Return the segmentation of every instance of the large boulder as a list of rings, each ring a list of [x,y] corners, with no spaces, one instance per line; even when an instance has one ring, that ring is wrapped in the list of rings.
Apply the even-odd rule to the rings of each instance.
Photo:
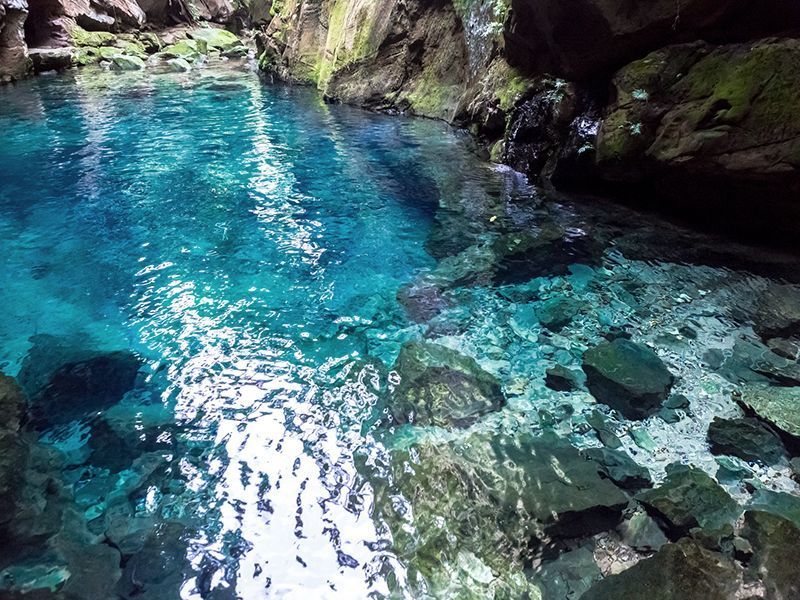
[[[146,20],[146,14],[135,0],[29,0],[30,13],[26,27],[26,36],[29,46],[40,47],[55,47],[71,45],[72,30],[76,27],[90,31],[122,31],[142,28]]]
[[[754,329],[765,339],[790,336],[794,334],[800,333],[800,287],[795,285],[783,284],[771,282],[758,299],[756,310],[752,315],[754,322]]]
[[[29,55],[32,61],[34,72],[38,73],[41,72],[67,69],[71,67],[73,63],[73,49],[66,47],[58,47],[54,48],[30,48]]]
[[[667,477],[660,486],[640,492],[636,497],[655,518],[659,519],[676,538],[686,534],[692,529],[698,527],[710,530],[717,530],[733,523],[741,512],[739,505],[731,496],[701,469],[674,464],[667,467]]]
[[[597,136],[597,165],[600,176],[608,181],[649,186],[657,196],[670,198],[675,206],[694,210],[701,199],[716,223],[719,216],[708,207],[722,206],[729,210],[727,227],[753,227],[753,221],[741,222],[745,213],[757,216],[766,209],[782,211],[784,221],[798,209],[791,201],[800,191],[800,121],[796,109],[796,99],[800,93],[800,79],[795,75],[800,56],[800,39],[769,39],[750,44],[714,46],[701,42],[666,47],[624,67],[613,77],[614,97]]]
[[[552,433],[536,437],[529,433],[502,436],[480,431],[453,442],[425,441],[391,451],[387,469],[370,474],[374,486],[376,518],[387,524],[391,532],[394,550],[404,564],[409,566],[409,581],[428,582],[427,594],[433,597],[500,598],[529,598],[519,591],[506,595],[490,593],[493,586],[509,584],[513,573],[521,573],[537,548],[559,540],[587,537],[616,526],[629,499],[613,484],[599,475],[595,464],[584,459],[576,448]],[[475,583],[475,587],[456,587],[451,593],[436,588],[435,580],[459,578],[457,565],[462,562],[464,548],[473,555],[472,563],[482,564],[488,576]]]
[[[601,76],[632,60],[667,44],[704,38],[719,41],[737,41],[789,30],[800,27],[800,8],[795,3],[782,0],[658,0],[627,3],[605,0],[510,0],[511,17],[506,23],[504,32],[506,53],[511,64],[533,72],[546,72],[569,79],[577,79]]]
[[[616,575],[612,575],[596,584],[582,596],[582,600],[727,600],[736,596],[739,586],[740,572],[734,562],[725,556],[705,549],[696,542],[689,539],[682,539],[678,543],[665,545],[653,556]]]
[[[499,409],[505,402],[498,380],[479,366],[475,360],[445,346],[428,342],[409,342],[402,347],[394,367],[400,379],[392,394],[390,409],[396,422],[429,425],[466,427],[485,414]]]
[[[656,411],[668,396],[674,381],[674,377],[655,353],[647,347],[623,338],[618,338],[610,342],[604,342],[586,351],[583,358],[583,369],[587,377],[587,385],[594,398],[619,411],[628,419],[642,419]]]

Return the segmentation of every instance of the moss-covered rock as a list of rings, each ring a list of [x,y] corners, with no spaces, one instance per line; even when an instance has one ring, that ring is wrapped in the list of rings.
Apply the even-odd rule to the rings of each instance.
[[[81,47],[90,47],[111,46],[116,44],[118,38],[115,34],[105,31],[88,31],[77,25],[70,30],[70,38],[74,46]]]
[[[166,61],[166,63],[171,70],[177,72],[187,72],[191,70],[191,64],[183,58],[173,58]]]
[[[684,539],[675,544],[667,544],[653,556],[618,574],[610,576],[594,585],[587,593],[581,596],[582,600],[727,600],[734,597],[739,587],[740,571],[734,562],[726,556],[707,550],[692,540]]]
[[[204,42],[207,48],[225,51],[241,45],[240,39],[234,34],[224,29],[208,27],[201,27],[189,31],[188,35],[191,39]]]
[[[701,469],[674,464],[667,467],[667,477],[660,486],[641,492],[635,497],[677,537],[684,535],[694,528],[713,530],[730,527],[741,513],[738,503]]]
[[[144,69],[146,65],[142,58],[133,55],[115,54],[111,59],[111,68],[115,70],[124,71],[132,71]]]
[[[207,54],[208,50],[207,43],[203,40],[184,39],[163,48],[161,52],[162,55],[169,58],[181,58],[189,62],[194,62],[203,55]]]
[[[390,408],[396,422],[423,425],[453,426],[462,427],[468,426],[482,415],[499,409],[505,402],[498,380],[482,369],[474,359],[441,345],[427,342],[409,342],[403,346],[394,367],[400,378],[400,382],[393,391]]]
[[[700,42],[664,48],[626,66],[613,77],[615,101],[609,108],[598,135],[597,158],[602,177],[616,181],[639,182],[652,177],[693,179],[704,192],[714,198],[715,187],[731,191],[734,197],[748,198],[756,192],[754,181],[782,186],[787,184],[797,186],[800,169],[800,120],[796,108],[796,99],[800,93],[800,81],[796,76],[796,66],[800,60],[800,40],[761,40],[757,43],[714,47]]]

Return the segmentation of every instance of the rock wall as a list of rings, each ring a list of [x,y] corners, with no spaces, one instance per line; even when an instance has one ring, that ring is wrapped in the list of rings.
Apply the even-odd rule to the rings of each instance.
[[[273,7],[274,16],[260,37],[260,67],[273,78],[316,85],[328,99],[377,109],[441,118],[470,129],[491,156],[554,188],[609,193],[660,208],[680,208],[689,213],[727,211],[726,226],[739,217],[742,233],[752,228],[751,212],[757,202],[762,217],[765,196],[774,215],[799,215],[800,179],[798,122],[790,107],[800,84],[797,49],[800,32],[800,4],[790,0],[660,0],[644,3],[614,0],[288,0]]]
[[[24,23],[27,16],[27,5],[25,0],[0,0],[0,82],[17,79],[25,75],[30,70],[30,63],[24,38]]]
[[[206,21],[234,27],[249,24],[251,20],[247,14],[250,6],[258,14],[269,14],[270,0],[252,0],[242,12],[237,13],[234,0],[0,0],[0,83],[16,80],[36,72],[96,62],[95,58],[108,59],[111,55],[100,57],[97,51],[100,46],[116,46],[127,53],[146,57],[147,43],[145,31],[196,21]],[[112,32],[123,35],[118,39],[101,37]],[[87,56],[86,47],[96,51],[91,56]]]

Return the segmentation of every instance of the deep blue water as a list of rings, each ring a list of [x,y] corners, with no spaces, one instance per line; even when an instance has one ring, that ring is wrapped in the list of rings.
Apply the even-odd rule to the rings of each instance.
[[[738,338],[756,342],[746,315],[755,291],[794,271],[794,260],[730,246],[730,254],[712,252],[715,242],[607,205],[548,202],[519,175],[480,161],[465,136],[435,121],[382,116],[323,103],[314,91],[265,85],[244,68],[184,74],[111,74],[89,69],[0,89],[0,254],[4,261],[0,295],[0,371],[16,376],[43,357],[57,365],[85,352],[131,351],[142,361],[135,384],[117,404],[76,416],[70,407],[32,426],[39,442],[60,452],[52,475],[75,514],[63,528],[84,547],[113,546],[122,562],[105,572],[95,561],[91,576],[125,597],[359,598],[390,594],[488,598],[495,578],[517,591],[537,580],[527,560],[509,561],[509,573],[490,572],[483,552],[504,551],[501,541],[459,550],[432,571],[415,563],[415,550],[397,550],[398,531],[382,521],[374,492],[392,460],[386,450],[422,436],[450,440],[462,433],[434,428],[388,427],[381,397],[393,375],[387,373],[404,341],[428,337],[471,356],[501,380],[508,406],[473,427],[482,432],[538,430],[543,408],[559,422],[555,430],[578,445],[598,443],[580,417],[596,405],[586,393],[566,397],[543,386],[543,370],[556,362],[579,367],[581,353],[610,327],[623,326],[655,348],[680,379],[679,389],[692,399],[695,418],[667,426],[658,419],[644,424],[663,452],[644,452],[625,436],[625,447],[659,477],[672,459],[692,460],[713,473],[716,467],[704,444],[705,428],[713,415],[737,413],[729,395],[731,384],[701,360],[710,347],[730,351]],[[25,551],[2,562],[7,586],[62,588],[62,565],[88,590],[57,542],[44,547],[20,541]],[[560,295],[579,298],[585,305],[563,333],[543,335],[520,308]],[[398,300],[398,290],[413,281],[434,281],[449,289],[446,309],[433,318],[413,318]],[[471,509],[451,506],[432,520],[404,489],[389,489],[378,501],[407,506],[407,533],[422,544],[431,529],[448,530],[448,517]],[[491,266],[487,243],[523,232],[550,240],[540,250]],[[460,532],[451,532],[448,543],[458,547]],[[680,332],[690,322],[695,336]]]

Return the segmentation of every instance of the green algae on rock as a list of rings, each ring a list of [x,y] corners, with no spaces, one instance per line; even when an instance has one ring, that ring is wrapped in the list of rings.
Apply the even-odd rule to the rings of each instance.
[[[430,425],[467,427],[482,415],[499,409],[505,402],[498,380],[479,366],[475,360],[445,346],[428,342],[409,342],[402,347],[394,368],[401,379],[391,394],[390,411],[398,423],[413,423],[419,425]]]
[[[695,177],[699,182],[724,179],[729,189],[735,181],[744,189],[751,180],[796,186],[794,175],[800,166],[800,125],[794,100],[800,93],[800,82],[796,76],[796,65],[800,57],[800,42],[788,38],[747,44],[715,47],[700,43],[669,46],[621,69],[614,77],[616,102],[610,107],[598,135],[597,158],[604,178],[623,181],[640,181],[643,177],[666,176]]]
[[[242,44],[236,35],[224,29],[208,27],[198,27],[187,31],[188,37],[194,40],[198,40],[204,42],[207,48],[223,51],[229,50]]]
[[[739,588],[740,570],[732,560],[724,555],[707,550],[691,539],[683,539],[676,543],[663,546],[653,557],[643,560],[621,573],[609,576],[595,585],[580,598],[586,600],[730,600]]]
[[[627,418],[642,419],[656,411],[668,396],[675,378],[669,371],[659,357],[649,348],[626,339],[619,338],[609,342],[605,342],[586,351],[584,355],[583,369],[587,376],[587,385],[590,391],[598,400],[619,411]]]
[[[753,556],[749,568],[755,576],[763,580],[767,598],[776,598],[787,599],[800,597],[800,580],[797,576],[796,559],[797,548],[800,547],[800,525],[777,515],[757,510],[748,510],[745,514],[745,525],[742,535],[752,544]]]
[[[131,71],[144,69],[146,65],[144,61],[140,57],[132,55],[117,54],[112,57],[111,62],[111,68],[116,70],[125,71]]]
[[[667,478],[658,487],[640,492],[635,498],[659,519],[678,537],[685,535],[692,529],[698,527],[713,530],[732,524],[741,513],[739,505],[730,495],[702,470],[684,465],[672,464],[667,469]]]
[[[734,399],[742,405],[745,409],[753,412],[760,418],[769,423],[781,431],[795,438],[800,438],[800,387],[780,387],[765,385],[751,384],[742,387],[739,393],[735,393]]]
[[[406,449],[392,450],[391,471],[374,473],[373,479],[376,492],[375,510],[392,532],[395,551],[411,571],[412,582],[418,572],[427,582],[444,580],[459,560],[460,549],[467,548],[493,575],[487,579],[499,585],[515,580],[512,574],[522,575],[524,564],[536,553],[538,544],[566,537],[585,537],[615,527],[629,499],[613,484],[600,476],[593,462],[587,460],[568,442],[550,433],[539,437],[526,433],[515,436],[478,432],[458,441],[440,443],[421,441]],[[475,590],[475,597],[486,597],[486,587]]]

